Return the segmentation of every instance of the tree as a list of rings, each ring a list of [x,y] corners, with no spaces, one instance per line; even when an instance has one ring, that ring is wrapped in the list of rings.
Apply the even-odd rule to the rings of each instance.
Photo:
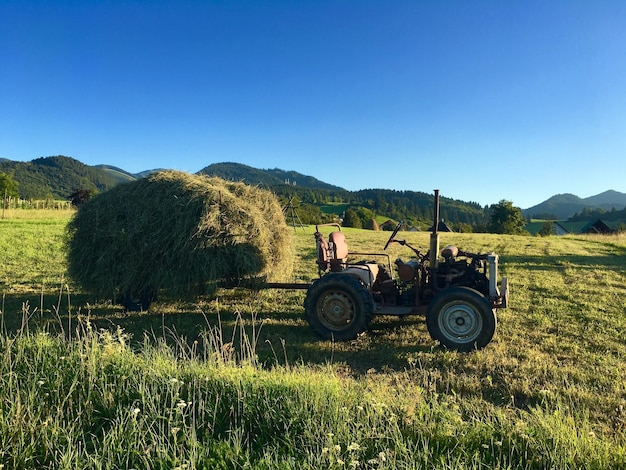
[[[490,220],[488,226],[488,231],[493,233],[506,234],[520,234],[524,232],[525,220],[522,214],[522,210],[518,207],[514,207],[512,201],[501,200],[499,203],[491,207],[491,211]]]
[[[547,221],[543,222],[542,227],[538,233],[539,235],[543,237],[552,235],[556,234],[556,231],[555,226],[553,221]]]
[[[18,186],[18,182],[16,182],[10,174],[6,173],[0,172],[0,197],[3,198],[5,197],[16,198],[20,197],[17,191]]]
[[[464,233],[472,233],[473,229],[472,225],[468,223],[461,222],[457,224],[455,228],[457,232]]]
[[[343,225],[347,227],[362,228],[362,222],[358,214],[353,208],[349,208],[345,211],[345,215],[343,221]]]
[[[73,207],[79,207],[81,206],[90,199],[94,192],[95,191],[88,190],[83,188],[79,188],[68,197]]]

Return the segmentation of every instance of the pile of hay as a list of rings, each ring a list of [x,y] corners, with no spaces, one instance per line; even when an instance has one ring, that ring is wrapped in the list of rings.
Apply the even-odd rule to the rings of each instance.
[[[219,178],[194,175],[175,171],[166,171],[129,183],[122,184],[91,199],[77,213],[69,224],[68,255],[70,277],[84,290],[105,298],[123,296],[155,295],[163,289],[176,296],[211,294],[220,283],[248,280],[284,281],[292,271],[292,254],[290,233],[280,205],[274,195],[267,191],[240,183],[227,182]]]

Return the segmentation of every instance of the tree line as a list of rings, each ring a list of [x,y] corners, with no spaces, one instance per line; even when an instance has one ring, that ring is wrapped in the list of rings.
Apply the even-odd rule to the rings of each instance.
[[[426,231],[433,224],[433,195],[421,192],[370,189],[353,192],[304,188],[285,185],[269,187],[279,198],[283,204],[289,204],[296,210],[301,222],[305,224],[314,224],[332,221],[334,215],[321,213],[320,205],[332,203],[346,203],[347,207],[344,213],[342,222],[344,226],[372,229],[378,225],[375,219],[379,215],[395,221],[404,221],[406,227],[415,227]],[[459,201],[442,197],[440,201],[440,216],[454,231],[465,232],[522,233],[526,223],[520,208],[513,206],[512,202],[504,200],[494,205],[483,207],[476,203]]]

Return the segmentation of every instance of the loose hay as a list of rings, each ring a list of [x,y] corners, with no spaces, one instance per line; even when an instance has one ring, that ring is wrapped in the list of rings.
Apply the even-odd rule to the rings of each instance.
[[[152,294],[164,289],[176,296],[211,294],[220,283],[231,283],[246,280],[285,281],[292,271],[291,237],[282,210],[275,196],[267,191],[240,183],[227,182],[219,178],[194,175],[175,171],[165,171],[130,183],[122,184],[93,198],[80,209],[69,224],[69,275],[85,290],[105,298],[112,296]]]

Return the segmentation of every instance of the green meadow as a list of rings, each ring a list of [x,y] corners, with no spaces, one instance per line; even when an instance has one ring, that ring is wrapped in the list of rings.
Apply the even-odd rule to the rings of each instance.
[[[98,299],[78,290],[65,274],[65,227],[73,212],[66,210],[14,210],[0,220],[0,292],[2,296],[0,346],[0,468],[171,469],[255,468],[278,469],[513,469],[626,468],[626,236],[550,237],[441,233],[441,245],[454,244],[470,252],[494,251],[500,255],[500,275],[510,278],[510,307],[499,311],[495,339],[483,350],[467,354],[442,349],[430,339],[422,317],[376,317],[367,333],[345,344],[319,340],[303,319],[304,290],[220,290],[215,298],[160,298],[148,312],[127,313],[108,299]],[[296,261],[295,280],[306,281],[316,278],[314,227],[293,230]],[[362,252],[381,252],[389,233],[344,228],[351,250]],[[429,232],[405,232],[398,236],[428,251]],[[409,258],[411,252],[394,243],[388,250],[391,258]]]

